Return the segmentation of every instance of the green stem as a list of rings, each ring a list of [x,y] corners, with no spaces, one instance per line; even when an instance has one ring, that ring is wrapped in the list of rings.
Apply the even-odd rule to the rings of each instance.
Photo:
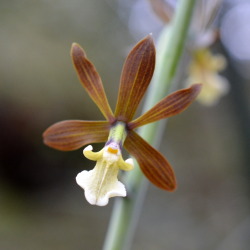
[[[150,90],[145,102],[143,111],[147,110],[166,95],[171,87],[184,46],[193,10],[195,4],[195,0],[180,0],[171,28],[167,27],[164,29],[160,38],[157,48],[158,55],[154,77],[151,84]],[[139,215],[146,191],[146,187],[147,183],[137,164],[134,170],[126,174],[124,182],[129,192],[130,196],[122,199],[116,198],[116,200],[108,231],[103,249],[106,250],[129,250],[131,244]],[[143,127],[139,130],[139,134],[147,141],[155,146],[159,143],[159,139],[162,135],[164,131],[164,127],[162,122],[157,122]]]

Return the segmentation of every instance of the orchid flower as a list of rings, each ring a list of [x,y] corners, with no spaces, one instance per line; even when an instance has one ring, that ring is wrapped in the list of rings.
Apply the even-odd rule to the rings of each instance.
[[[187,42],[187,50],[190,54],[190,64],[187,70],[188,76],[186,82],[186,86],[190,86],[194,82],[202,82],[203,86],[202,90],[197,98],[197,101],[206,106],[212,106],[217,104],[221,98],[229,92],[230,85],[227,79],[219,73],[226,68],[226,58],[221,54],[213,53],[210,47],[219,39],[219,31],[215,24],[215,19],[219,12],[223,0],[199,0],[197,3],[190,29],[190,35]],[[166,0],[150,0],[152,9],[157,16],[164,22],[166,26],[171,26],[171,20],[175,12],[176,6],[172,1]]]
[[[162,154],[150,145],[134,131],[138,127],[172,116],[181,112],[189,106],[199,93],[201,88],[201,84],[195,84],[188,88],[177,91],[164,98],[152,108],[141,116],[134,120],[133,119],[138,106],[149,84],[153,74],[155,65],[155,47],[151,34],[138,43],[129,54],[126,60],[122,71],[118,96],[115,112],[113,113],[108,102],[101,79],[94,66],[88,59],[83,49],[78,44],[73,43],[71,51],[73,62],[79,78],[83,86],[89,95],[96,104],[106,119],[106,121],[94,121],[68,120],[56,123],[48,128],[43,135],[45,144],[53,148],[65,151],[76,150],[90,143],[97,143],[106,142],[104,148],[98,152],[93,152],[92,146],[88,145],[83,151],[84,156],[89,159],[97,162],[95,168],[89,171],[83,171],[77,175],[76,180],[79,185],[85,190],[85,196],[88,202],[95,205],[103,206],[108,203],[110,197],[117,196],[126,196],[126,190],[123,184],[117,178],[119,170],[129,171],[133,169],[133,160],[131,159],[124,161],[121,152],[123,146],[137,161],[144,175],[154,184],[158,187],[172,192],[176,187],[176,181],[174,173],[169,163]]]
[[[202,81],[203,87],[200,93],[197,98],[197,101],[206,106],[211,106],[216,105],[219,101],[221,97],[228,93],[229,89],[229,85],[227,79],[223,76],[221,76],[218,72],[222,71],[226,66],[226,60],[222,55],[218,54],[213,54],[207,49],[200,49],[193,52],[193,57],[190,64],[189,69],[189,76],[187,80],[187,85],[190,86],[193,81]]]
[[[216,28],[214,24],[214,20],[219,11],[220,7],[222,3],[222,0],[201,0],[197,6],[198,7],[195,13],[194,19],[193,23],[191,27],[191,31],[192,37],[190,38],[189,49],[191,53],[191,60],[189,68],[189,76],[187,79],[187,86],[193,83],[194,80],[203,83],[203,87],[202,90],[197,98],[197,101],[206,106],[212,106],[217,104],[221,98],[228,93],[229,89],[229,81],[223,76],[219,73],[224,70],[227,64],[226,59],[222,54],[213,53],[210,47],[218,38],[219,32],[218,28]]]

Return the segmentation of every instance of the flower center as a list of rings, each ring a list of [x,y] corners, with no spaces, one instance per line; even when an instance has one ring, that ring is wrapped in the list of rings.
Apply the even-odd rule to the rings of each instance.
[[[109,153],[116,154],[118,153],[118,149],[116,148],[108,147],[108,149],[107,149]]]
[[[106,142],[106,146],[108,146],[107,151],[110,153],[114,154],[118,153],[119,149],[120,151],[127,135],[126,128],[126,124],[123,122],[118,121],[111,127],[107,143]]]

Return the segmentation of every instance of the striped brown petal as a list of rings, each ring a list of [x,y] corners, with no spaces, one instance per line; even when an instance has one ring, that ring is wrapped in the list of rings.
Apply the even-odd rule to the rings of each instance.
[[[116,107],[115,116],[117,119],[126,122],[131,121],[142,98],[149,84],[152,77],[155,65],[155,49],[152,37],[149,35],[138,43],[132,50],[128,56],[123,67],[121,77],[117,103]]]
[[[202,85],[200,84],[195,84],[188,88],[179,90],[166,97],[163,99],[152,108],[141,116],[134,120],[128,124],[129,129],[133,129],[143,125],[157,121],[177,114],[185,110],[195,99],[200,92]]]
[[[94,66],[91,62],[87,59],[86,54],[82,48],[78,45],[78,44],[74,43],[72,44],[71,53],[72,59],[79,78],[84,88],[85,88],[89,95],[99,108],[100,110],[108,121],[112,123],[115,119],[112,111],[108,102],[103,86],[101,79]]]
[[[130,154],[136,158],[141,169],[144,174],[152,183],[158,187],[169,191],[173,191],[176,187],[176,182],[174,173],[172,168],[169,163],[162,154],[155,149],[144,140],[134,131],[129,131],[124,146]]]
[[[106,121],[91,121],[69,120],[65,120],[67,121],[62,121],[54,124],[47,129],[43,134],[44,143],[49,146],[56,149],[64,151],[68,151],[75,150],[85,145],[90,143],[94,143],[105,142],[108,137],[110,124]]]

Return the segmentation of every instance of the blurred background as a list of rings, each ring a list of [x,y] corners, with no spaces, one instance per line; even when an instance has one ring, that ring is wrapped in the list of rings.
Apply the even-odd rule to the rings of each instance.
[[[112,208],[113,200],[105,207],[90,206],[85,200],[83,191],[75,182],[75,177],[80,170],[93,168],[94,163],[87,160],[82,156],[82,150],[71,152],[60,152],[46,147],[42,141],[42,133],[47,127],[55,122],[67,119],[99,120],[103,118],[96,106],[87,95],[79,82],[71,62],[69,52],[72,42],[78,42],[83,47],[101,75],[111,107],[115,106],[120,74],[125,57],[135,43],[152,31],[156,42],[164,24],[154,13],[148,0],[104,0],[58,0],[54,1],[42,0],[0,0],[0,203],[0,250],[56,250],[101,249]],[[172,164],[176,172],[179,187],[176,192],[170,193],[160,190],[150,184],[133,244],[132,250],[172,249],[185,250],[248,250],[250,243],[250,206],[249,202],[250,184],[250,131],[249,127],[250,67],[250,4],[248,0],[225,0],[220,9],[216,27],[220,29],[220,37],[213,45],[212,49],[217,53],[223,54],[227,61],[227,66],[222,74],[228,81],[229,91],[214,105],[208,107],[196,102],[182,114],[170,119],[160,149]],[[94,150],[98,150],[102,145],[94,145]],[[174,7],[177,2],[169,1]]]

